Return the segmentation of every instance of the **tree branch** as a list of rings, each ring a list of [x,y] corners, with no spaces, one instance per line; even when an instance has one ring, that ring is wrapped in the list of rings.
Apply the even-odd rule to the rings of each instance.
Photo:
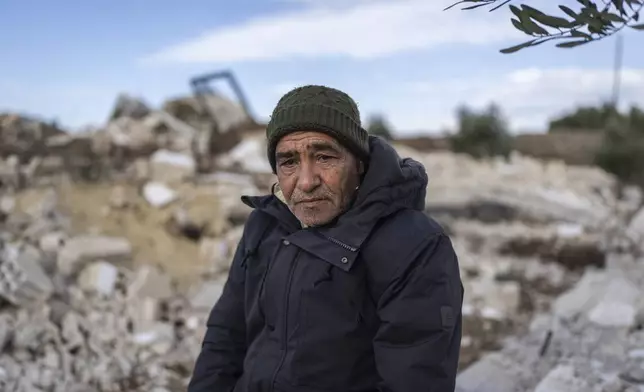
[[[563,5],[558,6],[563,14],[559,15],[550,15],[523,3],[518,7],[509,3],[513,0],[461,0],[444,9],[445,11],[461,4],[461,10],[470,10],[483,7],[489,7],[491,12],[508,5],[514,16],[510,21],[516,29],[534,38],[523,43],[501,50],[502,53],[512,53],[525,48],[535,46],[553,40],[567,39],[555,45],[561,48],[571,48],[592,42],[598,41],[616,34],[627,26],[636,30],[644,31],[644,24],[636,24],[639,20],[639,15],[644,6],[644,0],[576,0],[581,5],[577,11]]]

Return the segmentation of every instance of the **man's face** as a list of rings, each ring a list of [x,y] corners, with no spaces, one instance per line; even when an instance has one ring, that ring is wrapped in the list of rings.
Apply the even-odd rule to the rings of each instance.
[[[346,210],[359,184],[359,179],[363,169],[362,164],[346,149],[331,137],[325,134],[313,131],[303,131],[286,135],[278,143],[276,149],[276,168],[279,185],[282,191],[290,209],[302,224],[309,226],[318,226],[323,225],[331,221]]]

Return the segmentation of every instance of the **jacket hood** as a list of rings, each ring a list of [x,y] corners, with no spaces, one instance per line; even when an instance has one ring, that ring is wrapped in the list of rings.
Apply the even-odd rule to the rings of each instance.
[[[426,190],[428,183],[428,177],[424,165],[410,158],[402,159],[391,145],[382,139],[370,136],[370,151],[371,156],[366,173],[362,181],[352,208],[347,212],[351,215],[363,213],[367,210],[387,208],[380,212],[390,213],[403,209],[410,209],[422,211],[425,209]]]
[[[401,210],[408,209],[423,211],[425,207],[425,200],[428,178],[424,165],[410,158],[402,159],[391,145],[378,137],[370,136],[370,159],[364,176],[353,203],[350,208],[329,225],[315,229],[323,235],[336,239],[352,247],[358,248],[370,233],[375,225],[382,219]],[[243,196],[242,201],[249,206],[263,211],[274,216],[281,222],[293,228],[300,228],[297,220],[284,203],[275,194],[257,197]]]

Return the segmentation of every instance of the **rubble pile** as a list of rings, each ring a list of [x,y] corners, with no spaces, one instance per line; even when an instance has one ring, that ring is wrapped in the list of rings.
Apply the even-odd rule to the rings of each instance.
[[[234,135],[218,144],[203,138],[212,131],[240,127],[245,118],[227,103],[217,106],[222,113],[238,113],[213,125],[196,99],[171,100],[158,111],[129,96],[120,96],[105,128],[82,134],[55,134],[45,138],[46,152],[26,160],[15,151],[0,160],[0,296],[5,303],[0,311],[0,391],[184,391],[203,336],[206,315],[221,293],[235,248],[250,210],[239,201],[239,195],[268,193],[275,179],[266,159],[263,131]],[[541,161],[514,154],[507,160],[476,161],[467,156],[445,152],[424,153],[396,144],[401,157],[411,157],[423,163],[430,178],[425,209],[450,232],[459,257],[465,292],[460,391],[619,391],[642,382],[643,347],[641,289],[644,278],[644,212],[641,191],[631,188],[621,189],[615,178],[596,168],[568,166],[556,161]],[[93,182],[77,182],[75,178],[94,178]],[[81,175],[68,175],[79,167]]]
[[[508,162],[502,161],[472,164],[471,160],[450,154],[433,154],[425,157],[430,177],[430,193],[432,168],[441,167],[449,176],[435,176],[436,195],[427,197],[445,200],[428,206],[444,221],[454,237],[461,263],[466,293],[464,310],[465,320],[462,352],[466,357],[457,381],[457,392],[516,392],[644,391],[644,241],[644,211],[639,190],[629,188],[620,199],[616,196],[614,179],[597,169],[564,166],[554,162],[544,163],[515,156]],[[452,201],[448,196],[463,192],[466,196]],[[459,165],[444,165],[448,160],[457,160]],[[479,350],[470,356],[471,345],[476,345]],[[514,325],[509,334],[505,320]]]
[[[488,222],[515,220],[537,223],[558,222],[576,223],[592,228],[601,227],[612,218],[620,204],[616,198],[617,180],[599,168],[579,166],[568,166],[559,161],[540,161],[514,153],[507,161],[501,158],[482,162],[465,155],[446,152],[435,152],[431,154],[420,154],[404,146],[396,146],[401,155],[414,157],[424,163],[430,176],[430,190],[427,201],[431,212],[437,214],[446,213]],[[626,209],[633,207],[627,204]]]
[[[177,152],[195,152],[195,148],[201,152],[211,152],[209,136],[213,133],[217,136],[232,131],[249,122],[248,117],[241,107],[228,99],[214,94],[204,96],[199,99],[195,97],[176,98],[169,100],[163,104],[161,109],[152,109],[144,101],[122,93],[117,99],[114,109],[104,130],[110,140],[114,145],[144,154],[157,149],[167,149]],[[239,138],[233,138],[233,143],[237,143]]]
[[[222,291],[230,256],[228,248],[216,249],[220,259],[211,259],[214,274],[206,275],[189,290],[178,290],[175,280],[156,265],[132,263],[133,247],[127,238],[97,234],[73,234],[69,220],[56,211],[55,194],[50,192],[45,200],[28,211],[11,210],[17,204],[8,202],[11,196],[2,196],[4,211],[0,225],[0,296],[3,302],[0,312],[0,390],[21,392],[54,391],[66,392],[169,391],[184,391],[195,359],[199,351],[208,312]],[[233,249],[240,236],[238,231],[228,234]]]
[[[526,334],[506,339],[502,351],[485,355],[482,359],[459,374],[457,391],[498,392],[522,391],[553,392],[577,392],[642,391],[644,387],[644,296],[642,290],[644,286],[644,259],[622,254],[610,254],[605,269],[587,269],[579,281],[555,300],[549,312],[539,312],[532,320]]]
[[[244,132],[261,131],[261,125],[256,123],[241,106],[219,95],[214,93],[195,97],[176,98],[167,101],[158,109],[152,108],[142,100],[126,94],[119,95],[107,122],[102,126],[72,133],[60,129],[54,124],[14,114],[0,114],[0,159],[7,159],[11,165],[0,164],[0,181],[11,179],[15,187],[24,188],[33,185],[34,177],[39,177],[40,183],[45,175],[59,176],[62,172],[76,180],[92,180],[136,177],[150,170],[149,166],[178,158],[183,161],[184,172],[212,172],[216,170],[213,161],[217,155],[225,153],[242,141]]]
[[[25,159],[37,154],[43,154],[46,148],[45,142],[48,138],[65,133],[53,123],[47,123],[21,115],[10,113],[0,113],[0,157],[6,157],[11,155],[15,155]]]

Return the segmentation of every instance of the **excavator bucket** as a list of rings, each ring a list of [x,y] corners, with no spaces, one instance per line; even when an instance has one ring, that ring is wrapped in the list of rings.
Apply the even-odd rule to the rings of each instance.
[[[190,82],[194,95],[199,103],[204,113],[208,114],[216,126],[214,130],[216,134],[224,133],[230,130],[231,122],[237,123],[231,126],[238,129],[243,128],[255,128],[259,126],[252,113],[250,106],[242,89],[231,71],[221,71],[191,78]],[[234,119],[228,119],[222,118],[222,102],[216,102],[213,98],[219,96],[211,86],[212,83],[221,79],[227,81],[236,96],[237,101],[243,112],[245,119],[240,118],[236,115]]]

